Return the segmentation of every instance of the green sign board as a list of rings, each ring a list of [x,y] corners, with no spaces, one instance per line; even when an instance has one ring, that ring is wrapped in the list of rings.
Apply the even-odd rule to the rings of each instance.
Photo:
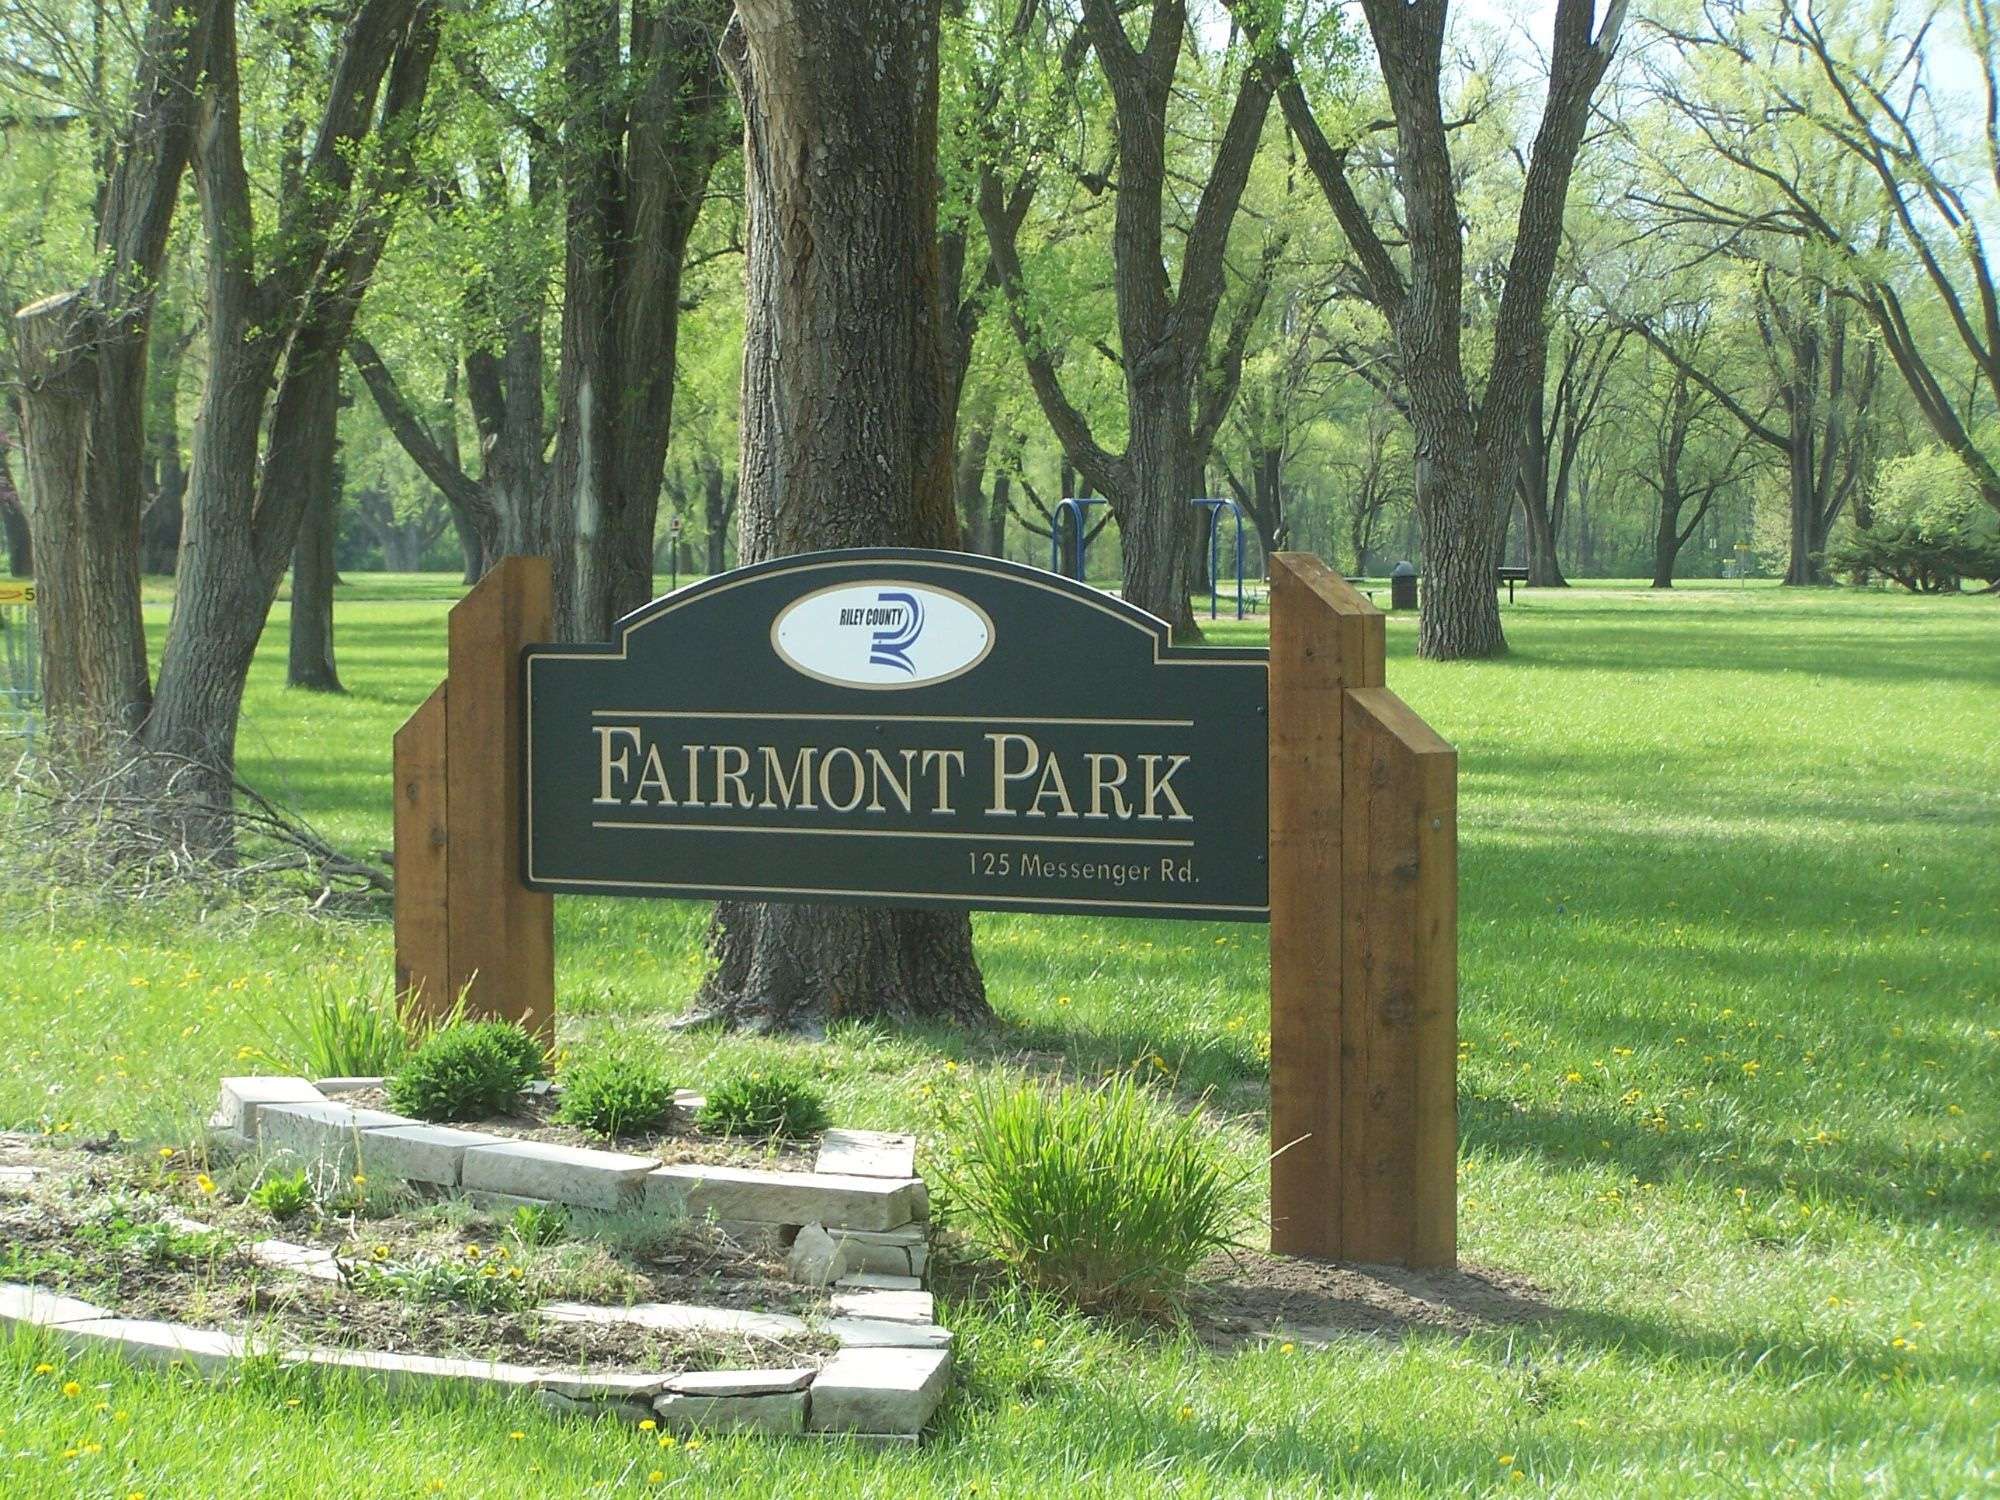
[[[1051,573],[965,553],[862,549],[791,557],[720,575],[657,600],[622,620],[607,645],[530,645],[524,652],[524,880],[548,892],[929,906],[1267,921],[1267,653],[1171,647],[1165,623],[1108,595]]]

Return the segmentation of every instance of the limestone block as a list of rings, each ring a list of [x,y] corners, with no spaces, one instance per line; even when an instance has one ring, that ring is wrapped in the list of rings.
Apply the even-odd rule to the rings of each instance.
[[[670,1332],[708,1332],[778,1339],[800,1337],[808,1331],[806,1322],[790,1315],[667,1303],[643,1303],[620,1307],[568,1302],[545,1303],[539,1310],[542,1316],[559,1322],[633,1325]]]
[[[221,1079],[219,1108],[210,1124],[239,1137],[245,1144],[254,1144],[257,1138],[257,1113],[266,1104],[325,1102],[319,1091],[305,1079],[291,1077],[248,1076]]]
[[[462,1160],[461,1179],[464,1188],[492,1191],[615,1212],[639,1206],[642,1184],[660,1165],[658,1159],[532,1142],[513,1142],[468,1149]]]
[[[852,1348],[897,1347],[948,1350],[954,1340],[949,1330],[932,1323],[914,1323],[863,1318],[835,1317],[826,1322],[826,1331],[839,1339],[843,1349]]]
[[[646,1179],[647,1200],[665,1207],[679,1203],[690,1216],[794,1225],[812,1224],[868,1231],[886,1230],[908,1222],[915,1216],[910,1182],[827,1173],[803,1173],[692,1165],[662,1167]]]
[[[810,1367],[789,1369],[690,1371],[666,1378],[665,1390],[677,1394],[705,1396],[750,1396],[802,1391],[809,1386],[815,1373]]]
[[[705,1395],[666,1393],[655,1399],[653,1406],[662,1427],[674,1433],[755,1432],[770,1435],[802,1434],[806,1428],[807,1396],[804,1391],[753,1395]]]
[[[831,1310],[835,1316],[892,1322],[929,1324],[935,1321],[934,1298],[930,1292],[916,1289],[899,1290],[844,1290],[831,1297]]]
[[[410,1124],[371,1131],[363,1142],[362,1161],[364,1171],[384,1177],[454,1188],[461,1183],[463,1157],[473,1147],[503,1144],[503,1138],[485,1133],[423,1124]]]
[[[35,1325],[44,1326],[106,1319],[112,1316],[109,1311],[80,1300],[22,1284],[0,1283],[0,1325]]]
[[[914,1135],[871,1131],[831,1129],[824,1133],[815,1166],[815,1172],[904,1180],[915,1177],[914,1159],[916,1143]]]
[[[818,1373],[811,1390],[809,1425],[813,1431],[913,1436],[920,1432],[941,1401],[948,1385],[951,1361],[946,1351],[902,1348],[844,1348]]]
[[[229,1334],[160,1321],[110,1317],[56,1325],[49,1330],[53,1340],[78,1354],[110,1353],[133,1364],[163,1366],[184,1365],[207,1375],[227,1374],[243,1356],[246,1346],[244,1340]]]
[[[848,1253],[844,1244],[834,1239],[821,1225],[815,1223],[803,1226],[793,1243],[788,1260],[788,1274],[793,1281],[820,1289],[845,1274],[848,1269]]]

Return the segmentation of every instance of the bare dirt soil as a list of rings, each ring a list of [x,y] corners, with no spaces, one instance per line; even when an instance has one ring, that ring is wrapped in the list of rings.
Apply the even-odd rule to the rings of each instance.
[[[1463,1333],[1554,1316],[1557,1311],[1527,1279],[1506,1272],[1470,1267],[1447,1271],[1347,1264],[1239,1251],[1213,1257],[1197,1270],[1186,1311],[1191,1326],[1205,1344],[1220,1351],[1277,1338],[1312,1343],[1358,1334],[1398,1337],[1421,1329]]]
[[[658,1301],[809,1315],[824,1305],[819,1295],[785,1280],[784,1248],[774,1241],[742,1241],[704,1225],[680,1225],[661,1235],[607,1221],[613,1243],[578,1237],[540,1245],[509,1217],[482,1214],[459,1202],[424,1202],[404,1194],[376,1195],[338,1210],[315,1205],[279,1221],[241,1196],[251,1180],[212,1163],[218,1182],[195,1162],[130,1154],[116,1146],[53,1150],[0,1136],[0,1277],[82,1297],[125,1316],[160,1319],[258,1336],[259,1341],[291,1347],[313,1345],[562,1366],[650,1371],[815,1364],[834,1346],[817,1335],[785,1340],[561,1323],[540,1316],[537,1303],[568,1300],[614,1305]],[[334,1252],[345,1265],[342,1280],[319,1280],[262,1263],[250,1253],[253,1243],[273,1239]],[[6,1169],[34,1166],[32,1182]]]

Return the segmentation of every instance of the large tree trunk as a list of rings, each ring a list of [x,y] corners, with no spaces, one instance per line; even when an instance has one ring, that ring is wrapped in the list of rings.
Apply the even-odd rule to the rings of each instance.
[[[705,535],[705,557],[707,572],[712,576],[725,570],[727,535],[736,504],[736,496],[725,487],[725,477],[720,461],[704,456],[699,465],[703,488]]]
[[[1657,514],[1654,542],[1654,563],[1651,587],[1658,589],[1672,589],[1681,542],[1678,521],[1683,502],[1675,485],[1668,479],[1662,492]]]
[[[1177,639],[1200,639],[1190,600],[1205,578],[1206,531],[1200,509],[1189,502],[1200,495],[1205,454],[1197,448],[1187,417],[1188,393],[1176,382],[1157,382],[1157,389],[1143,390],[1131,380],[1131,430],[1126,452],[1128,488],[1110,495],[1118,520],[1122,559],[1122,589],[1125,600],[1167,621]]]
[[[1419,655],[1435,660],[1492,657],[1506,651],[1495,584],[1497,532],[1493,517],[1499,477],[1469,456],[1470,445],[1427,455],[1421,427],[1417,434],[1415,507],[1422,533],[1422,590],[1418,641]]]
[[[298,472],[298,482],[305,491],[304,510],[292,557],[287,686],[316,691],[343,692],[336,668],[334,631],[335,545],[341,484],[338,457],[337,423],[340,403],[336,364],[333,378],[323,378],[309,395],[316,407],[303,434],[304,460]]]
[[[237,45],[233,11],[222,9],[212,30],[195,171],[209,248],[207,377],[188,493],[176,601],[161,662],[157,695],[142,735],[146,749],[191,764],[176,787],[177,810],[192,841],[226,837],[226,813],[233,799],[236,735],[248,671],[285,567],[292,557],[309,495],[298,476],[331,466],[338,401],[339,362],[409,178],[412,146],[436,46],[439,11],[427,0],[358,0],[333,60],[333,79],[310,165],[279,212],[294,231],[274,245],[270,270],[258,275],[250,187],[242,149]],[[382,148],[357,186],[358,146],[373,130]],[[355,220],[345,227],[327,205],[351,204]]]
[[[716,34],[728,14],[725,0],[634,9],[628,60],[621,56],[621,11],[615,0],[564,0],[565,81],[575,104],[562,137],[562,176],[568,201],[557,449],[553,470],[558,566],[555,577],[557,631],[564,639],[602,639],[617,619],[651,599],[657,510],[671,420],[683,255],[725,140],[723,84],[715,55]]]
[[[29,521],[41,551],[38,604],[45,715],[52,743],[88,754],[104,734],[130,733],[143,720],[150,698],[147,653],[140,603],[140,519],[143,511],[147,348],[154,300],[192,138],[207,32],[221,8],[217,0],[149,0],[129,112],[99,203],[99,272],[84,289],[43,299],[17,314]]]
[[[942,339],[935,253],[938,0],[742,0],[725,48],[744,108],[748,263],[739,508],[742,563],[822,548],[891,544],[950,547],[957,543],[947,443],[940,463],[934,410],[942,395]],[[852,1016],[939,1017],[971,1022],[990,1016],[966,917],[962,913],[724,902],[710,936],[717,963],[698,1000],[699,1009],[736,1027],[813,1032],[833,1020]]]
[[[8,570],[11,576],[20,578],[33,576],[33,559],[32,540],[25,509],[12,476],[9,455],[12,445],[7,433],[0,431],[0,527],[4,527],[5,541],[8,553]]]
[[[108,735],[130,734],[142,723],[151,698],[147,649],[140,609],[140,518],[142,510],[146,333],[143,311],[108,319],[87,292],[70,292],[33,304],[17,314],[27,503],[39,554],[37,602],[44,712],[51,741],[64,752],[89,757]]]

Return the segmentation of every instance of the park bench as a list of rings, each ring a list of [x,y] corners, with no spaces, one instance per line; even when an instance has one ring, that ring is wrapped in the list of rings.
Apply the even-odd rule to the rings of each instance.
[[[1527,582],[1530,571],[1525,567],[1502,566],[1496,569],[1496,584],[1503,581],[1507,586],[1510,604],[1514,601],[1515,588],[1517,584]]]

